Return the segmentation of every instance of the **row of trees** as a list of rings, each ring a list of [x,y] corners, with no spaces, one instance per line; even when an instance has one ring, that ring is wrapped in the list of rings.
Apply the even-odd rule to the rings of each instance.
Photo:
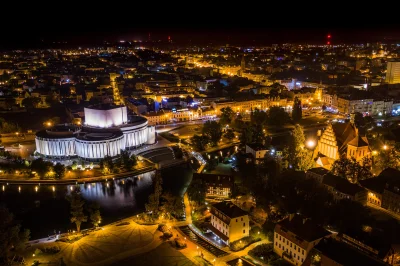
[[[134,166],[136,166],[138,161],[136,155],[132,154],[131,156],[129,152],[129,151],[124,150],[123,152],[122,150],[120,155],[117,159],[113,159],[113,158],[109,156],[105,156],[100,162],[99,165],[101,170],[105,175],[113,173],[117,173],[120,171],[120,167],[127,171],[131,171]]]
[[[0,133],[13,133],[18,132],[20,131],[20,127],[16,124],[11,122],[7,122],[4,118],[0,118]]]

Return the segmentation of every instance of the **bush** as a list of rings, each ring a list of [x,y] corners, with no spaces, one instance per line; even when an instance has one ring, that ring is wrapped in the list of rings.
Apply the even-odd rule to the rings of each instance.
[[[279,257],[273,251],[273,244],[271,243],[269,244],[263,244],[259,245],[253,249],[249,251],[249,255],[253,257],[261,260],[266,263],[270,263],[273,261],[278,259]]]
[[[168,227],[164,224],[159,224],[157,230],[163,233],[167,231],[168,231]]]
[[[46,247],[41,249],[42,252],[48,254],[55,254],[59,252],[60,252],[60,247],[58,246],[53,246],[49,247]]]
[[[177,248],[180,249],[186,248],[186,246],[187,246],[185,241],[183,239],[179,238],[175,238],[174,241]]]
[[[256,242],[257,242],[266,237],[263,233],[262,230],[258,227],[252,227],[252,228],[249,233],[249,236],[233,242],[230,245],[230,249],[233,251],[239,251]]]
[[[172,233],[168,232],[165,232],[164,231],[163,236],[161,236],[162,239],[167,240],[171,238],[172,237]]]
[[[254,243],[261,240],[261,238],[256,238],[252,236],[247,236],[249,237],[245,237],[239,240],[235,241],[230,244],[230,249],[233,251],[239,251],[245,248],[253,243]]]
[[[121,222],[123,223],[116,224],[116,226],[121,226],[128,225],[131,223],[127,222]]]

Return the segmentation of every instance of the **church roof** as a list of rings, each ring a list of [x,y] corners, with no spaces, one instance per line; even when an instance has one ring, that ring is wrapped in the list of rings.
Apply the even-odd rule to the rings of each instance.
[[[332,125],[333,130],[335,134],[336,139],[338,143],[338,147],[341,154],[346,152],[347,146],[348,143],[356,137],[356,130],[354,126],[349,122],[345,123],[337,123]]]
[[[354,146],[357,147],[362,147],[369,146],[368,141],[366,137],[362,137],[359,135],[357,135],[354,139],[349,142],[348,145]]]

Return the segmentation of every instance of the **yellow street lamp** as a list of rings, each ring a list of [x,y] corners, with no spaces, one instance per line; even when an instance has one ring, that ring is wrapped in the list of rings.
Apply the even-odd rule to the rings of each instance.
[[[387,144],[386,146],[385,144],[383,147],[384,150],[387,150],[388,148]]]
[[[316,144],[314,140],[308,140],[307,143],[306,142],[308,148],[314,148]]]

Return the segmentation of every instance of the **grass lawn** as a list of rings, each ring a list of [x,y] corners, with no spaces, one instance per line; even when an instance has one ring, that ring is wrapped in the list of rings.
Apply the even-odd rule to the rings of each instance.
[[[129,258],[115,263],[113,265],[125,266],[129,266],[133,265],[138,266],[175,266],[175,265],[180,266],[192,266],[196,265],[192,262],[181,253],[171,246],[172,245],[168,242],[162,244],[152,251],[135,256]],[[198,265],[208,265],[203,263],[201,264]]]

